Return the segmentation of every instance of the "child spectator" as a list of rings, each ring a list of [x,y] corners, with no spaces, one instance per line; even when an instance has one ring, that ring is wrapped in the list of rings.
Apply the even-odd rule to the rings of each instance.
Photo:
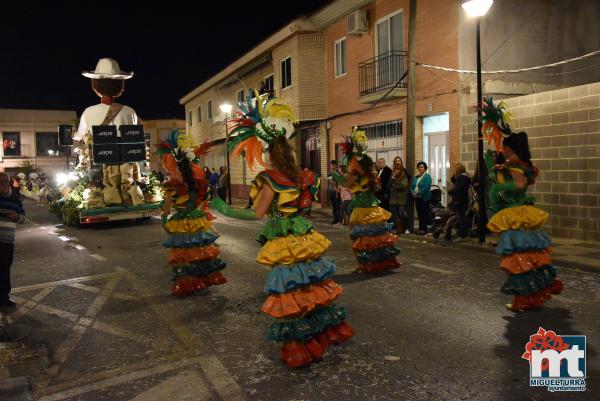
[[[15,306],[15,302],[10,299],[9,295],[11,290],[10,269],[13,260],[16,223],[23,223],[25,220],[25,213],[20,199],[11,195],[9,177],[4,173],[0,173],[0,306],[5,307],[10,307]]]

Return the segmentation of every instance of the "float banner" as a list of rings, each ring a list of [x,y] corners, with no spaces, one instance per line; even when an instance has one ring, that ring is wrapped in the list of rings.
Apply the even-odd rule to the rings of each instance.
[[[92,146],[92,158],[94,164],[120,164],[120,152],[119,145],[115,144],[98,144],[94,143]]]
[[[103,126],[92,126],[93,142],[95,144],[113,144],[118,143],[117,131],[117,127],[113,125],[105,125]]]

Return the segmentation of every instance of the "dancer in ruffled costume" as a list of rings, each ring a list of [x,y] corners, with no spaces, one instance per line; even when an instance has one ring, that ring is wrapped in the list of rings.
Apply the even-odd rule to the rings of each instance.
[[[502,256],[501,267],[509,277],[501,289],[504,294],[514,295],[513,303],[507,305],[507,309],[514,311],[521,311],[526,309],[540,307],[551,298],[551,294],[559,294],[564,286],[561,281],[556,279],[557,273],[551,262],[550,251],[551,239],[540,227],[548,220],[549,214],[534,206],[534,198],[526,194],[528,186],[534,184],[539,170],[532,164],[526,132],[514,133],[509,125],[510,114],[505,112],[505,106],[503,102],[495,106],[491,98],[485,99],[483,109],[483,131],[488,137],[489,142],[493,141],[497,151],[495,155],[490,149],[486,155],[486,163],[493,182],[490,191],[490,209],[495,212],[487,226],[492,232],[501,233],[496,251]]]
[[[164,184],[165,192],[165,203],[163,209],[163,225],[168,237],[162,246],[169,248],[168,263],[172,268],[172,295],[185,295],[200,291],[211,285],[223,284],[227,281],[220,271],[226,267],[225,262],[218,258],[220,251],[215,242],[218,237],[211,229],[214,217],[209,213],[206,200],[208,185],[208,181],[199,163],[199,158],[209,150],[207,145],[193,147],[189,135],[175,129],[167,140],[160,144],[156,154],[161,158],[163,166],[170,176],[169,181]],[[175,207],[176,212],[169,216],[172,206]]]
[[[257,95],[256,107],[251,99],[239,105],[245,115],[233,121],[231,149],[238,155],[245,150],[248,164],[252,169],[256,164],[265,165],[262,158],[263,144],[267,146],[271,168],[260,172],[252,184],[250,195],[253,201],[254,211],[232,209],[216,198],[213,204],[216,209],[230,217],[260,219],[266,215],[269,219],[257,238],[262,245],[256,261],[270,268],[263,291],[268,295],[260,310],[275,319],[268,332],[268,339],[283,343],[281,357],[288,367],[294,368],[304,366],[321,358],[329,346],[346,341],[354,335],[353,329],[345,322],[346,314],[345,308],[332,304],[342,292],[342,288],[331,278],[335,271],[335,262],[321,257],[331,244],[326,237],[314,230],[313,224],[299,214],[304,209],[310,207],[311,195],[315,195],[320,181],[312,174],[301,174],[290,145],[287,140],[287,135],[293,134],[295,118],[291,109],[272,98]]]
[[[353,198],[350,204],[351,212],[349,224],[351,231],[352,247],[358,263],[358,267],[354,272],[377,273],[399,268],[400,264],[395,257],[401,252],[395,245],[397,237],[393,232],[393,223],[387,223],[391,216],[389,212],[379,207],[379,201],[375,195],[377,184],[377,179],[374,169],[374,163],[366,152],[368,141],[365,131],[354,128],[352,136],[347,138],[342,145],[342,152],[349,161],[347,174],[343,177],[333,172],[333,177],[340,185],[350,188],[353,194]]]

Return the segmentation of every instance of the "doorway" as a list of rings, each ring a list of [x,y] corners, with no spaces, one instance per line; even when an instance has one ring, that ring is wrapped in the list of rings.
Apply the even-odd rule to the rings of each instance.
[[[449,113],[423,117],[423,131],[424,135],[423,142],[423,158],[428,166],[428,171],[432,178],[432,185],[437,185],[442,191],[442,204],[447,205],[448,173],[450,166],[448,141],[449,143]]]
[[[319,127],[315,126],[316,127],[308,127],[300,130],[301,148],[301,165],[312,171],[314,171],[317,176],[321,176],[321,149]]]

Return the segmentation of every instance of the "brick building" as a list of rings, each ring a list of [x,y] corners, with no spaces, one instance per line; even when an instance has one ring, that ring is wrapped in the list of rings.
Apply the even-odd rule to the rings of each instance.
[[[340,159],[338,145],[356,124],[365,128],[370,138],[369,151],[374,158],[384,157],[389,165],[396,155],[405,157],[407,96],[408,0],[337,0],[306,17],[297,19],[242,56],[234,63],[181,99],[192,133],[199,139],[207,139],[218,144],[226,140],[221,117],[196,117],[220,102],[236,103],[237,93],[260,85],[261,81],[269,82],[269,88],[275,95],[294,107],[301,121],[295,143],[299,161],[326,177],[329,159]],[[593,19],[600,14],[600,2],[593,0],[568,1],[518,0],[496,1],[481,22],[482,61],[484,70],[512,69],[551,63],[585,54],[600,48],[600,28]],[[475,123],[474,107],[477,103],[475,76],[417,66],[416,72],[416,116],[415,159],[427,161],[435,184],[446,188],[456,162],[463,161],[471,174],[475,171],[477,156],[473,127]],[[459,69],[476,69],[475,23],[464,14],[459,1],[437,0],[418,0],[417,5],[415,51],[418,64],[428,64]],[[546,154],[556,153],[558,145],[545,150],[534,151],[534,157],[540,158],[542,171],[550,159],[550,169],[534,190],[542,195],[543,205],[566,206],[560,199],[565,186],[560,180],[578,177],[574,187],[582,197],[577,199],[578,211],[556,209],[552,223],[554,234],[597,239],[598,227],[583,221],[583,203],[593,203],[588,192],[596,187],[599,175],[587,171],[594,166],[594,156],[585,164],[562,160],[572,149],[546,159]],[[600,70],[598,57],[556,68],[516,74],[484,75],[483,93],[497,100],[506,98],[513,105],[537,99],[552,99],[570,88],[600,82]],[[536,120],[564,119],[566,115],[556,116],[547,108],[560,107],[586,107],[592,99],[569,98],[569,106],[546,106],[546,111],[527,115],[529,120],[516,119],[519,127],[539,129],[546,133],[557,129],[554,124],[536,126]],[[243,193],[253,176],[237,160],[232,167],[234,195]],[[595,113],[591,107],[567,111],[578,116],[587,113],[590,121],[577,121],[577,134],[593,126]],[[223,148],[213,154],[212,166],[224,165],[225,153]],[[546,146],[548,141],[533,141],[533,146]],[[563,166],[569,162],[568,170],[556,170],[554,166]],[[593,85],[588,88],[588,97],[595,90]]]

